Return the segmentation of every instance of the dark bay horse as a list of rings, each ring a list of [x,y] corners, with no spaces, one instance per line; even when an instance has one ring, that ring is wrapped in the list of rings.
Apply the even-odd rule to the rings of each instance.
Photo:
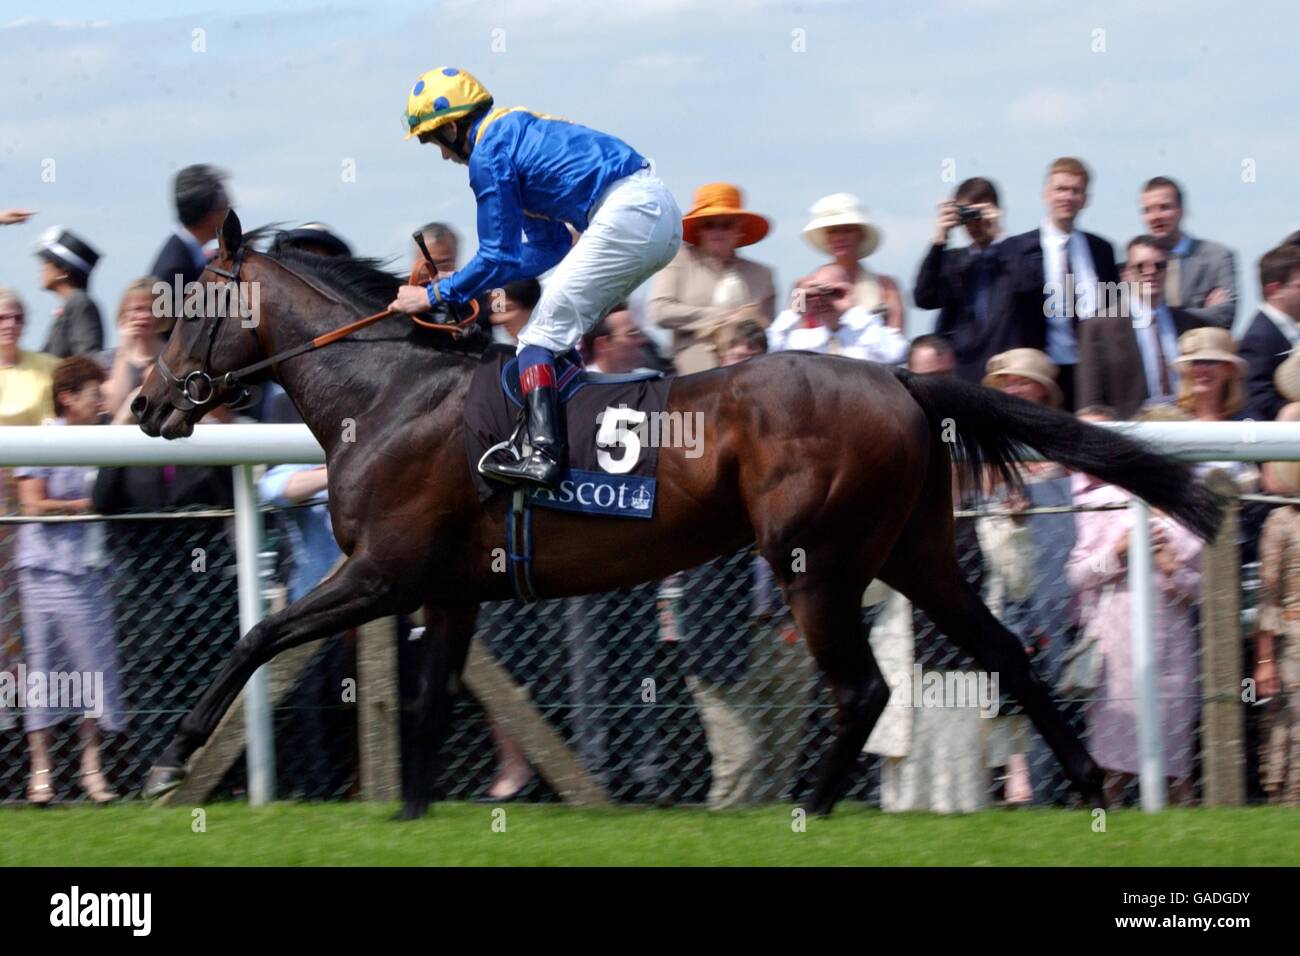
[[[835,735],[819,766],[809,811],[829,813],[890,693],[864,634],[859,608],[864,588],[877,576],[912,601],[1019,700],[1085,800],[1101,804],[1101,773],[1026,660],[1020,641],[993,617],[959,571],[954,545],[951,464],[956,456],[964,483],[991,471],[1015,482],[1013,466],[1027,449],[1130,490],[1208,538],[1218,526],[1221,505],[1181,464],[1062,412],[946,377],[922,377],[873,363],[804,353],[781,353],[674,380],[668,409],[704,415],[703,454],[689,459],[682,448],[659,449],[657,511],[648,521],[537,510],[533,518],[535,586],[548,598],[578,595],[651,581],[755,543],[772,567],[810,651],[832,687],[836,708]],[[149,775],[144,795],[157,795],[181,782],[188,758],[205,742],[252,672],[284,649],[383,617],[424,607],[428,626],[422,656],[418,759],[404,774],[402,818],[424,815],[480,602],[512,598],[511,575],[493,569],[493,550],[506,546],[507,494],[478,501],[464,445],[463,401],[481,351],[395,316],[331,345],[278,363],[272,370],[327,453],[331,523],[347,560],[333,577],[245,634]],[[160,361],[133,405],[142,429],[151,436],[180,437],[238,386],[219,377],[386,307],[401,280],[365,261],[252,251],[233,212],[223,226],[219,255],[202,279],[221,283],[221,273],[259,284],[262,311],[254,329],[230,317],[201,316],[178,322]],[[179,383],[195,373],[200,388],[188,398]]]

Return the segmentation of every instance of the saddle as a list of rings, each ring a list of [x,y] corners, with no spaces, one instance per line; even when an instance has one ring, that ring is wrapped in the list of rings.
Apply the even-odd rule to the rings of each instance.
[[[569,464],[558,487],[554,490],[503,485],[483,476],[476,466],[488,450],[512,439],[524,415],[517,360],[512,351],[496,345],[488,349],[473,374],[465,401],[465,447],[473,482],[481,501],[508,492],[506,548],[515,594],[522,600],[536,600],[539,595],[531,576],[535,538],[532,521],[533,509],[547,509],[609,519],[652,519],[656,489],[655,474],[663,420],[671,418],[666,411],[673,379],[654,371],[624,374],[599,374],[586,371],[576,350],[556,358],[556,390],[568,436]]]
[[[568,436],[569,466],[560,490],[533,489],[527,496],[530,505],[594,514],[651,518],[658,443],[648,433],[644,442],[632,432],[662,423],[673,378],[651,371],[622,374],[604,374],[587,372],[576,349],[556,358],[556,387]],[[465,400],[466,450],[481,501],[509,488],[478,473],[477,463],[490,448],[510,439],[522,419],[523,403],[517,359],[512,351],[495,345],[486,351],[474,374]],[[659,428],[651,429],[656,439],[660,434]]]
[[[555,358],[557,396],[561,404],[565,404],[585,386],[593,384],[614,385],[661,379],[663,373],[653,370],[643,370],[626,373],[599,373],[586,370],[579,351],[575,349]],[[523,399],[519,378],[518,357],[507,360],[502,367],[500,378],[501,387],[508,400],[515,406],[522,409]]]

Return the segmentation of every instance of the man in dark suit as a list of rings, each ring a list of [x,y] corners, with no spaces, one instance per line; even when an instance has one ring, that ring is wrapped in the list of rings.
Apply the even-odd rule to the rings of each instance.
[[[1237,294],[1234,253],[1224,245],[1187,235],[1182,229],[1183,207],[1182,189],[1169,177],[1159,176],[1145,182],[1140,198],[1141,210],[1149,234],[1161,241],[1169,254],[1165,279],[1165,301],[1172,306],[1185,309],[1207,324],[1230,329],[1235,318]]]
[[[171,305],[173,318],[181,317],[184,298],[183,288],[191,282],[197,282],[208,260],[203,246],[215,237],[230,207],[230,201],[224,185],[226,178],[225,173],[205,164],[197,164],[182,169],[174,179],[175,202],[180,226],[164,244],[149,271],[150,275],[174,288],[179,285],[182,295],[173,297]]]
[[[1169,402],[1177,397],[1179,376],[1174,363],[1178,356],[1178,338],[1187,330],[1210,323],[1193,312],[1170,306],[1163,300],[1168,254],[1159,238],[1145,234],[1130,241],[1122,275],[1127,291],[1120,297],[1117,307],[1105,309],[1105,313],[1078,323],[1078,364],[1076,370],[1075,395],[1077,407],[1110,406],[1119,418],[1130,418],[1147,402]]]
[[[989,357],[1015,346],[1006,336],[1010,326],[993,322],[1007,311],[1009,290],[1007,266],[999,254],[1002,237],[1000,203],[995,185],[988,179],[976,177],[962,181],[951,199],[940,202],[934,240],[919,268],[914,287],[914,301],[919,308],[940,310],[934,332],[949,342],[956,357],[956,376],[978,384],[983,377]],[[950,231],[958,225],[963,226],[973,242],[969,246],[949,249],[947,243]]]
[[[1259,261],[1259,277],[1263,302],[1240,342],[1238,353],[1247,363],[1247,414],[1254,420],[1273,421],[1286,401],[1278,392],[1274,380],[1274,371],[1290,351],[1300,343],[1300,246],[1282,245],[1266,253]]]
[[[1077,328],[1079,321],[1097,315],[1100,298],[1114,291],[1119,278],[1111,243],[1107,239],[1076,229],[1076,218],[1086,205],[1090,174],[1080,159],[1064,157],[1055,160],[1048,169],[1043,195],[1046,215],[1038,229],[1006,239],[1003,255],[1011,272],[1008,307],[995,321],[1013,346],[1034,348],[1046,352],[1059,369],[1058,383],[1064,393],[1066,409],[1074,409],[1074,381],[1078,355]]]

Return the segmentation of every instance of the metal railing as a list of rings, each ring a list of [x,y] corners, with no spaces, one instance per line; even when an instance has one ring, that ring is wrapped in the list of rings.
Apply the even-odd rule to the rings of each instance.
[[[235,503],[233,513],[240,631],[245,634],[265,614],[259,583],[259,553],[262,549],[260,516],[252,469],[258,464],[323,463],[323,451],[304,425],[198,425],[192,437],[169,442],[149,438],[133,427],[117,426],[0,428],[0,467],[77,465],[94,466],[214,465],[234,467]],[[1148,526],[1149,510],[1142,501],[1130,503],[1135,528],[1128,573],[1134,599],[1132,616],[1134,685],[1138,692],[1142,807],[1157,810],[1164,804],[1164,784],[1155,683],[1153,611],[1150,600],[1153,572]],[[1300,423],[1221,422],[1217,423],[1127,423],[1111,425],[1181,459],[1192,461],[1300,461]],[[273,799],[275,771],[270,702],[265,667],[257,672],[244,691],[249,800],[256,805]]]

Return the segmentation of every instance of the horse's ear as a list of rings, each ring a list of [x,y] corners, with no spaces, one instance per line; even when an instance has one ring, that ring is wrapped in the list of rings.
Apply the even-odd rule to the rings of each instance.
[[[242,226],[238,217],[234,210],[229,209],[222,225],[219,236],[219,245],[222,258],[229,258],[239,249],[243,238]]]

